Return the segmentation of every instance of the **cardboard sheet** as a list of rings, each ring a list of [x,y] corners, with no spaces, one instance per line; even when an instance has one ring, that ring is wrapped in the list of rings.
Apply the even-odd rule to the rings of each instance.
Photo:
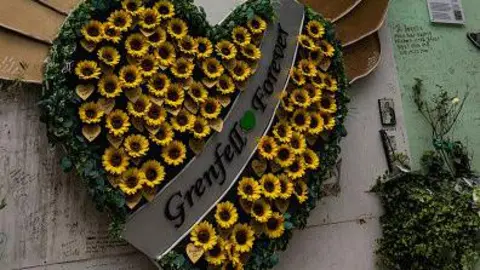
[[[14,80],[18,79],[23,81],[41,83],[43,75],[42,76],[43,63],[48,53],[49,47],[48,45],[44,44],[22,36],[7,30],[0,28],[0,79]]]
[[[363,39],[349,46],[344,49],[344,57],[346,73],[348,79],[350,83],[351,83],[370,74],[377,66],[380,60],[381,52],[381,46],[377,32],[370,35]]]
[[[0,26],[4,27],[13,31],[21,33],[28,36],[47,43],[52,41],[56,35],[58,30],[65,18],[65,16],[41,4],[31,0],[0,0]]]
[[[43,3],[62,13],[67,14],[69,14],[71,10],[72,10],[83,0],[38,0],[38,1]]]
[[[335,23],[337,32],[337,36],[344,46],[347,46],[358,41],[363,38],[377,31],[383,23],[386,17],[389,0],[363,0],[358,6],[340,20]]]
[[[300,0],[300,2],[312,8],[316,11],[320,13],[326,18],[334,22],[338,20],[347,14],[355,8],[362,0],[334,0],[336,1],[328,0]]]

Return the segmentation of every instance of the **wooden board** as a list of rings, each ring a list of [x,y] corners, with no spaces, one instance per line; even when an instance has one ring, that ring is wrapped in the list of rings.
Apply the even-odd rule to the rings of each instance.
[[[380,60],[381,54],[381,46],[377,32],[349,46],[344,49],[344,58],[347,77],[351,83],[370,74],[377,66]]]
[[[69,14],[71,10],[72,10],[83,0],[36,0],[50,7],[63,14]]]
[[[31,0],[0,0],[0,26],[4,27],[11,30],[28,36],[43,42],[49,43],[53,40],[65,18],[65,16],[41,4]]]
[[[33,40],[4,29],[0,28],[0,78],[12,80],[18,79],[23,81],[41,83],[43,76],[43,63],[48,54],[49,46],[45,44]]]
[[[358,6],[340,20],[335,23],[338,38],[344,46],[347,46],[354,43],[371,34],[379,30],[385,20],[388,6],[389,0],[363,0]]]
[[[300,0],[300,2],[312,8],[316,11],[320,13],[326,18],[334,22],[338,20],[347,14],[355,8],[362,0],[333,0],[335,1],[329,0]]]

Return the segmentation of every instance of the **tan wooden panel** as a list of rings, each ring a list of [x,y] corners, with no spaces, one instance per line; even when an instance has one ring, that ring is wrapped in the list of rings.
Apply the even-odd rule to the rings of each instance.
[[[4,27],[42,41],[51,42],[57,34],[58,30],[65,18],[65,16],[41,4],[31,0],[0,0],[0,26]]]
[[[316,11],[320,13],[326,18],[334,22],[338,20],[344,16],[356,7],[362,0],[333,0],[335,1],[329,0],[300,0],[300,2],[312,8]]]
[[[389,0],[363,0],[358,6],[345,16],[335,23],[337,32],[337,36],[344,46],[347,46],[379,30],[385,19]]]
[[[370,35],[363,39],[349,46],[344,49],[344,58],[347,77],[351,83],[370,74],[377,66],[380,60],[381,52],[381,46],[377,32]]]
[[[60,12],[65,14],[69,14],[71,10],[75,8],[82,0],[37,0],[47,5]]]
[[[13,80],[19,79],[25,81],[39,83],[42,81],[42,77],[43,63],[48,53],[49,46],[26,37],[17,34],[8,30],[0,28],[0,78],[4,79]]]

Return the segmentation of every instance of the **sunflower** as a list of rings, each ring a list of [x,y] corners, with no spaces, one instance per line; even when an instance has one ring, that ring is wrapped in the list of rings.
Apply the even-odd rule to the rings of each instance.
[[[173,17],[174,15],[175,17],[175,10],[174,6],[170,1],[162,0],[163,1],[158,1],[154,6],[154,7],[159,13],[161,18],[164,19],[168,19]]]
[[[158,161],[154,160],[150,160],[142,164],[141,171],[145,174],[145,178],[144,185],[145,183],[148,187],[152,188],[158,185],[164,180],[165,176],[165,170],[164,168]]]
[[[302,70],[299,69],[295,67],[293,67],[291,71],[291,77],[295,85],[301,86],[305,84],[306,80],[304,75],[302,71]]]
[[[128,102],[127,107],[127,109],[128,113],[136,117],[143,117],[149,110],[151,106],[151,103],[147,95],[142,94],[137,100],[136,102]]]
[[[295,184],[294,190],[294,194],[295,194],[300,204],[303,204],[308,198],[308,187],[305,182],[301,181],[297,181]]]
[[[175,166],[179,165],[183,163],[186,157],[186,148],[185,146],[182,142],[174,140],[169,143],[169,144],[164,146],[162,150],[162,156],[165,162],[169,165]]]
[[[237,193],[241,198],[252,202],[257,200],[260,199],[262,190],[261,191],[261,186],[253,178],[243,177],[241,181],[239,182],[237,190]]]
[[[323,89],[327,86],[325,81],[327,77],[327,75],[321,72],[317,72],[317,73],[315,76],[311,77],[311,81],[313,85],[321,90]]]
[[[207,120],[203,118],[198,116],[199,117],[196,117],[192,127],[191,129],[193,134],[195,138],[200,139],[207,137],[211,132],[211,129]]]
[[[303,160],[303,158],[297,158],[287,170],[285,171],[288,177],[292,179],[297,179],[305,175],[305,164]]]
[[[170,80],[166,74],[160,73],[155,73],[149,81],[147,85],[148,91],[153,95],[157,97],[163,97],[167,91],[167,90],[170,86]]]
[[[302,47],[310,51],[315,49],[316,47],[315,43],[311,38],[306,35],[302,35],[304,34],[300,35],[299,34],[298,41],[301,46]]]
[[[142,9],[142,0],[123,0],[122,3],[122,7],[129,13],[133,15],[134,15],[141,11]]]
[[[213,248],[209,250],[205,253],[205,260],[211,265],[219,266],[223,264],[226,261],[227,257],[224,240],[221,238],[217,238],[217,242]]]
[[[215,219],[218,225],[222,228],[227,229],[233,226],[237,221],[239,216],[238,215],[237,209],[235,207],[233,203],[227,201],[217,204],[216,209],[215,215]]]
[[[167,31],[170,35],[172,37],[175,39],[180,39],[187,35],[188,31],[188,27],[186,23],[182,20],[178,18],[174,18],[169,21],[167,28]]]
[[[149,44],[145,36],[139,33],[135,33],[128,36],[128,37],[125,42],[125,47],[127,51],[128,54],[134,57],[142,57],[147,53],[149,48]]]
[[[138,24],[144,29],[150,30],[155,28],[156,27],[157,27],[160,22],[161,19],[160,14],[157,9],[148,8],[144,8],[140,13]]]
[[[265,201],[261,199],[254,202],[250,213],[253,218],[258,222],[263,223],[267,221],[270,217],[272,213],[271,206]]]
[[[322,96],[322,92],[320,88],[318,88],[312,84],[307,84],[304,86],[304,90],[307,91],[309,97],[312,103],[316,102],[320,100]]]
[[[317,46],[318,46],[324,55],[328,57],[332,57],[333,56],[335,52],[335,48],[329,43],[325,40],[323,40],[319,42]]]
[[[315,64],[309,60],[307,59],[302,59],[298,64],[298,69],[300,69],[304,75],[308,77],[312,77],[316,75],[317,74],[317,70]]]
[[[105,22],[103,26],[104,30],[104,36],[105,40],[112,42],[116,44],[120,42],[122,38],[121,33],[121,31],[115,27],[112,23],[108,22],[106,24]]]
[[[121,175],[121,182],[119,183],[119,187],[125,194],[130,195],[136,194],[138,191],[142,189],[142,185],[145,179],[145,177],[144,173],[140,170],[136,168],[130,168]]]
[[[256,60],[260,59],[261,55],[261,53],[260,49],[253,44],[248,44],[240,48],[240,51],[243,56],[250,60]]]
[[[129,29],[132,25],[133,20],[131,16],[127,11],[123,10],[117,10],[113,12],[112,12],[108,18],[108,22],[112,24],[114,28],[122,32],[128,31]]]
[[[154,55],[149,54],[149,55],[144,56],[143,58],[139,60],[138,65],[144,77],[150,77],[155,74],[156,74],[159,67],[159,64]]]
[[[208,93],[202,83],[194,81],[190,86],[190,87],[187,93],[194,101],[198,103],[202,103],[206,100]]]
[[[325,80],[326,89],[332,92],[334,92],[338,90],[338,84],[337,80],[330,75],[326,75]]]
[[[169,143],[173,141],[174,133],[171,126],[168,123],[164,122],[158,127],[158,131],[154,134],[150,134],[150,139],[156,144],[162,146],[168,145]]]
[[[192,36],[186,35],[180,39],[178,43],[179,50],[188,55],[195,55],[198,49],[198,43]]]
[[[232,32],[232,38],[233,42],[239,46],[245,46],[248,44],[250,44],[251,38],[251,36],[247,28],[240,26],[238,26],[234,28]]]
[[[104,115],[104,111],[100,104],[95,102],[89,102],[87,103],[83,103],[79,108],[79,112],[80,120],[84,123],[88,124],[92,124],[99,123]]]
[[[280,180],[274,175],[270,173],[262,176],[260,180],[260,185],[262,186],[263,196],[269,199],[274,199],[278,197],[281,191]]]
[[[273,160],[277,154],[278,151],[276,142],[275,142],[274,138],[267,136],[263,136],[260,140],[258,144],[258,151],[260,155],[264,158],[268,160]]]
[[[100,60],[109,66],[113,67],[113,66],[117,65],[120,61],[120,54],[116,48],[109,46],[107,46],[105,47],[100,48],[97,54],[99,59]]]
[[[151,46],[152,46],[156,48],[158,47],[167,40],[167,35],[165,30],[161,27],[157,27],[153,32],[152,34],[148,36],[148,40]]]
[[[310,122],[310,126],[308,130],[308,133],[315,135],[320,134],[324,129],[324,120],[320,114],[318,113],[311,113],[310,116],[311,121]]]
[[[177,115],[170,118],[170,122],[174,130],[178,131],[181,133],[191,130],[195,122],[195,116],[187,111],[185,110],[181,110]]]
[[[178,107],[183,104],[185,96],[184,90],[182,88],[179,84],[174,83],[169,86],[165,94],[165,103],[170,106],[175,108]]]
[[[152,103],[148,111],[143,117],[147,125],[151,126],[155,126],[155,127],[160,125],[165,121],[167,114],[165,108]]]
[[[265,20],[258,16],[256,16],[248,22],[247,25],[251,32],[255,34],[260,34],[264,32],[267,27],[267,24]]]
[[[78,77],[83,80],[98,79],[101,74],[101,70],[98,66],[97,62],[93,61],[85,60],[78,62],[75,69],[75,72]]]
[[[335,127],[336,123],[336,121],[333,115],[327,114],[322,114],[322,116],[324,120],[324,128],[327,130],[331,130]]]
[[[149,142],[147,138],[142,135],[131,135],[126,138],[124,142],[124,146],[129,156],[133,158],[138,158],[144,156],[145,156],[149,149]]]
[[[282,167],[286,167],[290,166],[293,162],[295,158],[295,155],[292,149],[289,145],[288,145],[285,144],[278,147],[278,151],[277,155],[274,160],[278,164]]]
[[[285,92],[284,91],[281,95],[281,105],[283,109],[287,112],[293,112],[295,108],[293,103],[291,101],[288,94]]]
[[[294,154],[302,154],[305,150],[307,146],[305,137],[300,133],[298,132],[294,132],[292,135],[290,143],[291,149],[292,150]]]
[[[194,244],[195,246],[203,248],[205,252],[206,251],[211,250],[216,245],[217,241],[217,236],[214,227],[207,221],[203,221],[195,226],[191,232],[190,237],[191,235],[191,240]]]
[[[253,246],[253,244],[255,240],[255,235],[254,237],[255,232],[253,230],[249,225],[245,224],[236,224],[230,237],[230,238],[234,246],[235,251],[240,252],[247,252],[251,250]]]
[[[194,68],[195,65],[189,60],[185,58],[181,57],[182,58],[178,58],[171,68],[171,71],[176,78],[185,79],[191,76],[193,72]]]
[[[306,168],[309,169],[313,170],[318,168],[320,161],[318,155],[312,150],[308,148],[307,148],[303,154],[303,158]]]
[[[323,95],[320,101],[320,109],[322,113],[326,113],[331,114],[335,113],[337,111],[337,107],[335,97],[332,95]]]
[[[95,43],[99,43],[103,38],[104,34],[103,24],[99,21],[95,20],[91,20],[86,24],[82,27],[81,32],[84,37],[87,41]]]
[[[232,42],[225,40],[223,40],[216,44],[216,50],[218,55],[224,60],[229,60],[234,59],[237,53],[237,50],[235,46]]]
[[[294,189],[294,185],[293,184],[285,174],[283,174],[278,177],[280,181],[281,190],[279,196],[280,199],[286,200],[290,198],[293,193]]]
[[[223,74],[224,70],[224,68],[216,58],[208,58],[202,62],[202,69],[206,76],[211,79],[215,79],[219,77]]]
[[[131,126],[128,115],[123,111],[118,109],[117,109],[113,111],[106,117],[106,127],[113,136],[118,137],[123,135],[128,131],[130,126]]]
[[[218,117],[221,111],[221,105],[218,100],[214,98],[208,97],[201,105],[200,111],[201,115],[207,119],[214,119]]]
[[[233,67],[230,71],[231,74],[234,80],[239,81],[245,81],[251,74],[251,69],[247,63],[243,61],[236,61]]]
[[[313,20],[309,22],[306,27],[308,35],[313,38],[316,39],[322,38],[325,33],[325,28],[322,23],[318,22],[320,21]]]
[[[264,231],[267,236],[271,239],[273,239],[278,238],[282,236],[285,230],[284,227],[284,218],[280,213],[274,212],[271,216],[266,222],[264,225]]]
[[[311,121],[310,117],[304,109],[299,109],[301,110],[296,110],[291,118],[291,122],[295,130],[302,132],[307,130],[309,126]]]
[[[225,74],[223,74],[219,79],[217,83],[217,90],[221,93],[227,95],[225,94],[230,94],[234,92],[235,90],[235,84],[233,80],[229,75]]]
[[[312,62],[317,65],[321,63],[324,58],[322,51],[318,48],[309,52],[308,59]]]
[[[117,149],[113,147],[108,147],[105,151],[102,157],[102,163],[105,170],[109,173],[115,175],[120,175],[126,171],[129,164],[129,160],[130,158],[126,154],[123,149]]]
[[[107,74],[109,75],[105,75],[99,80],[98,85],[98,90],[101,95],[107,98],[114,98],[118,96],[122,93],[122,90],[121,85],[119,79],[116,75],[112,74]]]
[[[159,61],[160,65],[164,67],[167,67],[171,65],[175,62],[176,57],[176,53],[175,48],[173,44],[169,42],[163,42],[162,44],[158,46],[157,50],[153,51],[155,55]]]
[[[121,68],[119,74],[120,80],[122,84],[122,86],[129,88],[134,88],[139,86],[142,82],[142,77],[140,69],[137,66],[133,65],[128,65]]]
[[[308,93],[305,89],[296,89],[291,93],[290,98],[292,103],[297,106],[302,108],[306,108],[311,105],[311,100]]]
[[[213,46],[210,40],[206,38],[202,37],[200,37],[196,39],[197,47],[197,57],[201,59],[207,58],[210,57],[213,52]]]
[[[280,121],[274,126],[273,130],[273,134],[276,140],[280,141],[278,142],[286,143],[290,141],[291,137],[293,132],[291,127],[284,121]]]

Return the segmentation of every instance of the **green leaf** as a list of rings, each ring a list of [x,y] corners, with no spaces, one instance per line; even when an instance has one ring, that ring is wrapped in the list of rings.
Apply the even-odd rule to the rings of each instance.
[[[72,160],[68,157],[66,156],[61,159],[61,167],[64,172],[70,172],[72,170],[73,166]]]

